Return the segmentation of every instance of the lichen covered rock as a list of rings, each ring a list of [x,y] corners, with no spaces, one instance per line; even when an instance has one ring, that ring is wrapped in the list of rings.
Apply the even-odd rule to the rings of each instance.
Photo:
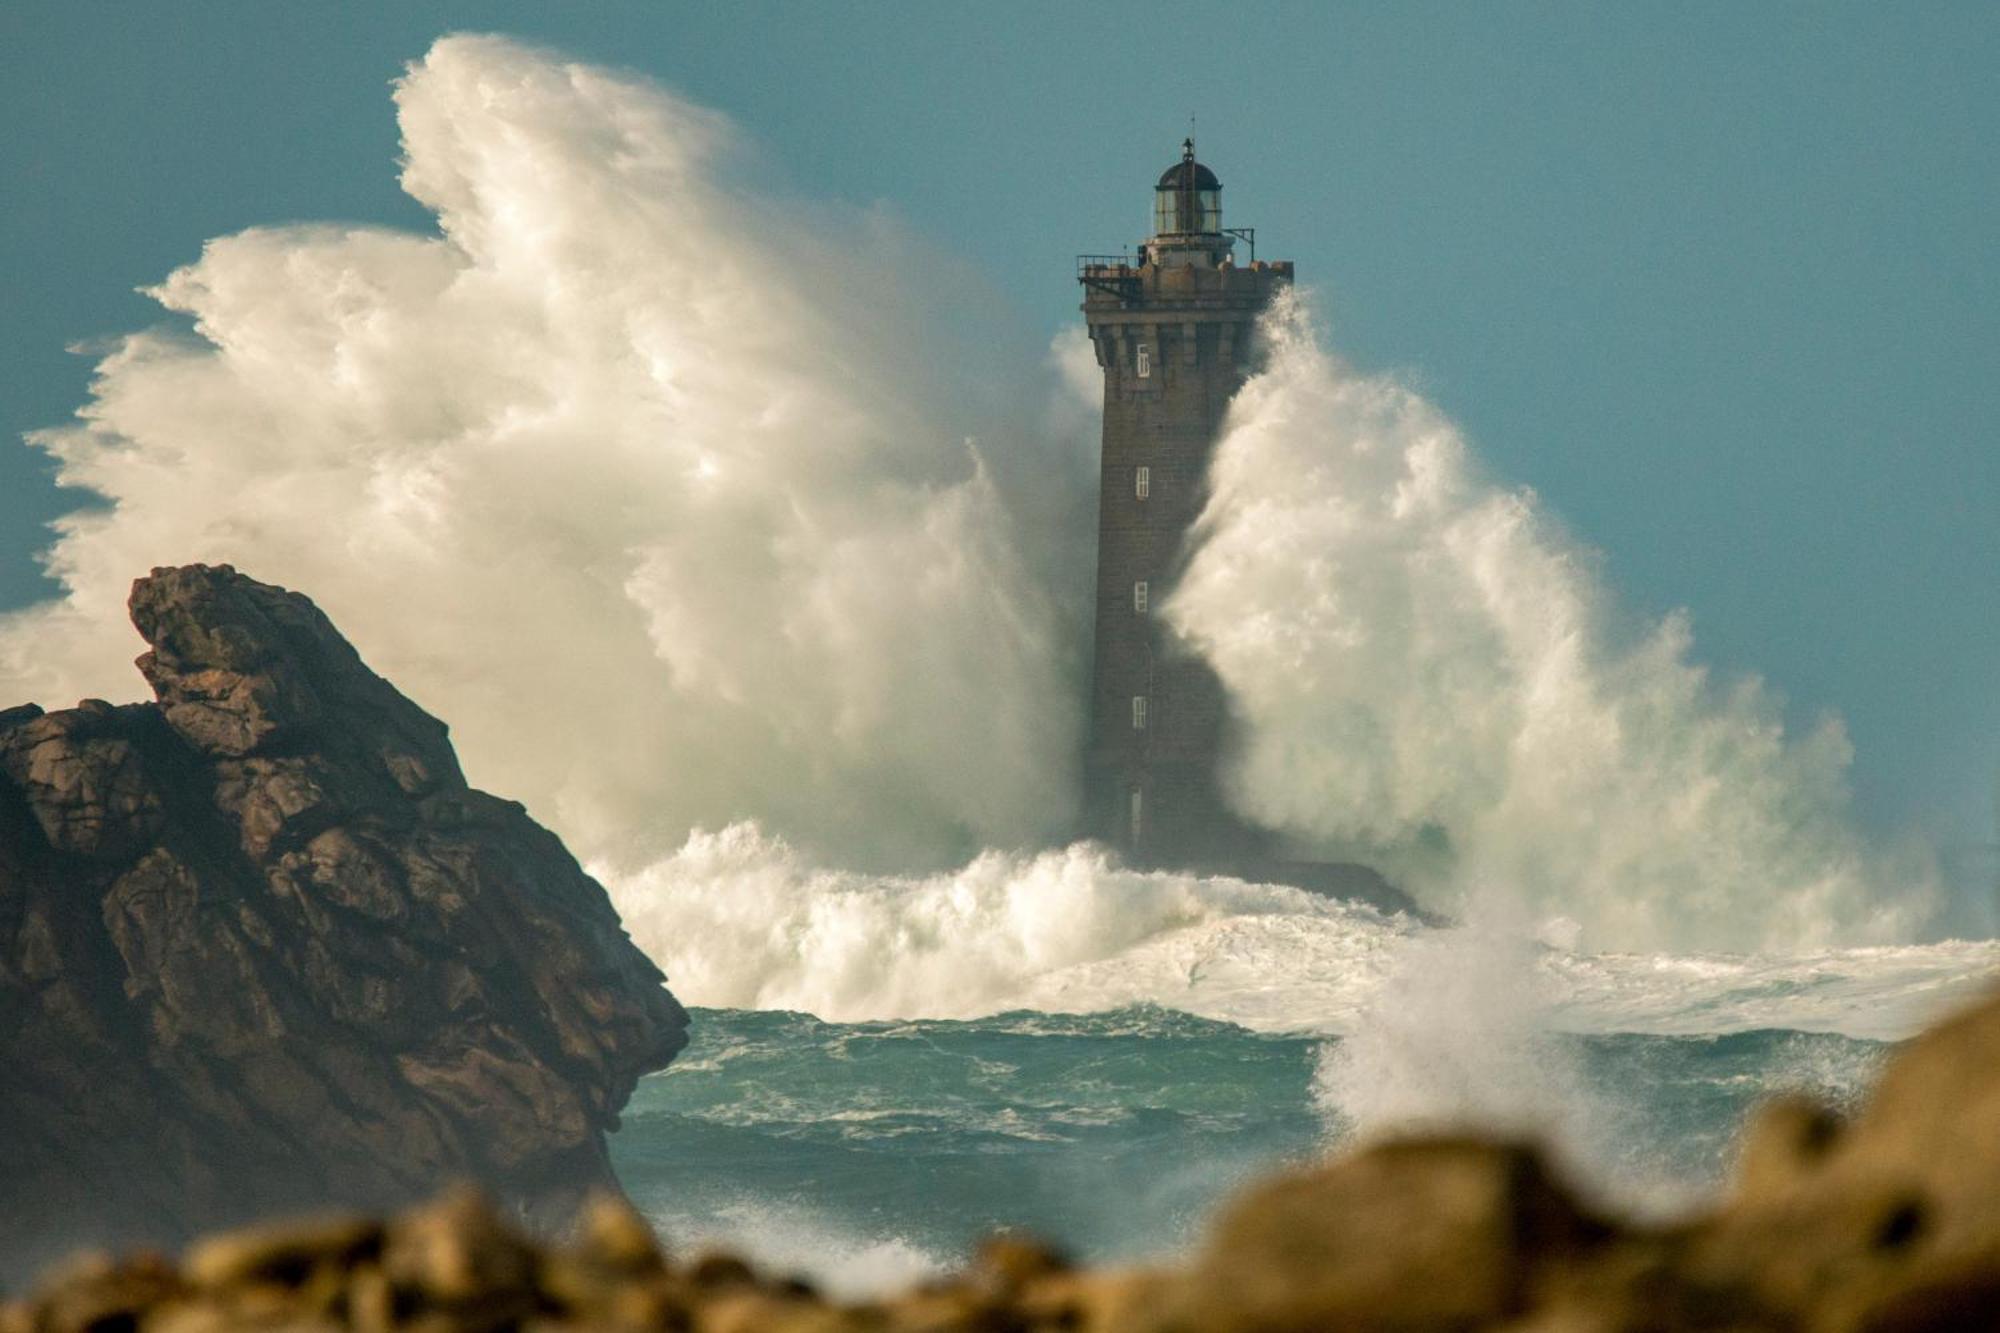
[[[686,1016],[624,931],[604,892],[520,806],[468,788],[443,725],[375,674],[308,599],[217,566],[157,570],[134,586],[131,615],[152,649],[138,661],[159,702],[118,707],[96,700],[53,714],[32,705],[0,712],[0,1145],[0,1271],[17,1273],[76,1242],[165,1242],[287,1208],[401,1206],[461,1177],[480,1181],[523,1217],[558,1220],[592,1187],[614,1188],[602,1142],[638,1077],[665,1064],[685,1041]]]

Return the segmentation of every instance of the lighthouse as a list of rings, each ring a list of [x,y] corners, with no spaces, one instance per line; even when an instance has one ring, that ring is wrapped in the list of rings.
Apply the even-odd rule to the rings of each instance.
[[[1254,369],[1257,318],[1293,277],[1292,263],[1256,261],[1253,230],[1224,228],[1220,180],[1196,156],[1191,138],[1153,190],[1153,230],[1135,256],[1083,255],[1078,262],[1084,314],[1104,381],[1093,664],[1084,768],[1086,830],[1144,866],[1224,867],[1259,859],[1262,839],[1229,813],[1219,790],[1228,721],[1222,684],[1205,662],[1177,641],[1158,614],[1186,559],[1189,533],[1204,504],[1209,463],[1230,398]]]

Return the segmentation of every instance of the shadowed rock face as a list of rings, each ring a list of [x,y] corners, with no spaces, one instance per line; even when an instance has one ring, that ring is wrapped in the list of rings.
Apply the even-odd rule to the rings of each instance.
[[[375,1207],[405,1203],[456,1177],[475,1177],[530,1220],[560,1220],[590,1186],[615,1188],[602,1143],[638,1077],[667,1063],[685,1042],[686,1015],[624,932],[604,892],[521,806],[468,788],[442,725],[373,673],[308,599],[217,566],[157,570],[133,586],[131,617],[152,648],[138,662],[159,703],[115,707],[96,700],[53,714],[31,705],[0,712],[0,1176],[0,1272],[21,1270],[81,1241],[165,1240],[279,1209],[336,1202]]]

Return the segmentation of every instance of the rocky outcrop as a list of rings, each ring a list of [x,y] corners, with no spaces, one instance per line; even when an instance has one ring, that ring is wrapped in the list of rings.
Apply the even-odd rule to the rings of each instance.
[[[205,1241],[174,1263],[157,1255],[81,1258],[28,1299],[0,1309],[0,1333],[95,1333],[141,1328],[208,1333],[290,1328],[482,1333],[523,1326],[661,1333],[979,1333],[1071,1330],[1083,1333],[1462,1333],[1471,1329],[1531,1333],[1953,1333],[2000,1328],[2000,998],[1921,1037],[1895,1058],[1865,1111],[1849,1125],[1804,1102],[1767,1106],[1747,1131],[1735,1189],[1713,1212],[1670,1227],[1622,1224],[1583,1206],[1529,1146],[1462,1138],[1393,1142],[1259,1186],[1221,1214],[1206,1245],[1179,1267],[1090,1272],[1069,1267],[1057,1253],[1016,1237],[991,1241],[958,1276],[860,1306],[825,1302],[806,1284],[718,1254],[675,1263],[621,1199],[598,1200],[569,1244],[551,1249],[524,1238],[475,1195],[459,1193],[385,1221],[352,1216],[270,1225]]]
[[[16,1272],[80,1241],[159,1241],[299,1206],[396,1207],[469,1176],[528,1219],[561,1217],[592,1186],[615,1189],[602,1142],[638,1077],[665,1064],[685,1041],[686,1018],[651,963],[629,942],[605,893],[521,806],[468,788],[442,725],[373,673],[308,599],[217,566],[157,570],[135,584],[129,608],[150,649],[137,663],[159,702],[118,707],[96,700],[53,714],[31,705],[0,712],[0,1266]]]

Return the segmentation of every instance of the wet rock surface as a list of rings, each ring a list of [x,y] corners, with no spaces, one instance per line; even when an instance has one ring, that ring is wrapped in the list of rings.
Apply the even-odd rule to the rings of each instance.
[[[92,700],[58,713],[30,705],[0,712],[0,1260],[15,1277],[76,1244],[176,1243],[197,1231],[304,1207],[399,1208],[461,1178],[482,1181],[512,1214],[534,1222],[566,1219],[590,1187],[615,1189],[602,1142],[638,1077],[665,1064],[685,1042],[686,1016],[624,932],[604,892],[520,806],[468,788],[443,726],[375,674],[308,599],[217,566],[157,570],[134,585],[130,613],[151,648],[137,663],[159,702],[120,706]]]
[[[1527,1145],[1454,1138],[1386,1143],[1252,1189],[1219,1216],[1205,1245],[1177,1267],[1088,1271],[1019,1236],[989,1241],[961,1274],[867,1303],[830,1303],[805,1283],[725,1255],[671,1256],[624,1201],[607,1195],[587,1208],[562,1244],[531,1242],[476,1193],[457,1192],[388,1220],[335,1216],[268,1225],[200,1242],[175,1261],[158,1254],[78,1258],[27,1298],[0,1308],[0,1333],[197,1332],[278,1328],[474,1331],[537,1327],[752,1333],[790,1331],[1096,1330],[1105,1333],[1512,1330],[1516,1333],[1676,1333],[1681,1330],[1795,1330],[1799,1333],[1937,1333],[2000,1329],[2000,997],[1922,1036],[1894,1059],[1871,1102],[1849,1125],[1796,1100],[1772,1104],[1747,1131],[1736,1186],[1711,1212],[1668,1226],[1627,1224],[1592,1213]]]

